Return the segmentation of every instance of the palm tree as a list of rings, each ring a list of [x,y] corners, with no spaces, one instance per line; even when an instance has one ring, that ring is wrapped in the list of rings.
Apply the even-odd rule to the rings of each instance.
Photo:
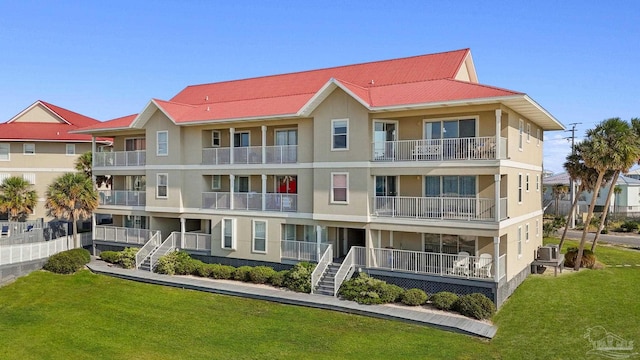
[[[563,184],[557,184],[552,187],[552,193],[554,197],[555,201],[555,215],[558,216],[559,214],[559,201],[564,195],[568,193],[569,187]]]
[[[78,157],[75,163],[75,169],[80,172],[84,174],[89,178],[92,179],[92,152],[90,151],[84,153]],[[111,184],[111,180],[110,176],[97,175],[95,179],[96,185],[99,189],[104,183],[109,188]]]
[[[0,212],[7,212],[11,221],[18,221],[25,220],[28,215],[32,213],[37,203],[37,194],[35,190],[31,189],[32,185],[21,177],[7,177],[0,185]]]
[[[590,224],[593,217],[594,210],[597,197],[604,178],[607,171],[612,170],[617,171],[626,167],[630,168],[633,163],[637,161],[640,155],[640,144],[637,136],[631,129],[630,124],[618,118],[611,118],[601,122],[593,129],[587,131],[587,138],[583,143],[583,157],[586,165],[596,170],[598,174],[585,225]],[[579,270],[586,241],[586,237],[588,230],[588,226],[584,226],[583,232],[578,251],[575,264],[575,270]],[[617,176],[614,174],[613,184],[617,180]],[[593,247],[595,248],[596,241],[595,238]]]
[[[98,205],[98,196],[90,178],[81,173],[67,173],[54,180],[48,187],[46,194],[46,201],[45,206],[50,216],[65,219],[71,221],[73,225],[73,235],[75,239],[75,247],[80,247],[80,241],[77,235],[77,221],[88,218]]]

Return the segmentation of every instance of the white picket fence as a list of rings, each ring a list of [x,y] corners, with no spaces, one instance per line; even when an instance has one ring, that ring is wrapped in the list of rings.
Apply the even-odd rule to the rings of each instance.
[[[69,249],[69,240],[66,236],[54,240],[34,243],[13,245],[8,245],[0,246],[0,265],[6,265],[30,261],[34,260],[43,259],[55,254]]]

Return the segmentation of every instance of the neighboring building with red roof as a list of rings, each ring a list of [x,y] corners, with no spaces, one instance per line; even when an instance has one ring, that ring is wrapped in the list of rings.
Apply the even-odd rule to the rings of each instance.
[[[74,130],[98,124],[98,120],[85,116],[46,102],[38,100],[6,122],[0,124],[0,182],[10,176],[20,176],[33,183],[38,195],[38,204],[33,214],[28,218],[47,218],[44,206],[44,199],[47,186],[58,176],[66,172],[75,172],[75,160],[84,152],[91,151],[92,139],[91,135],[70,133]],[[98,138],[98,144],[110,144],[110,139]]]
[[[113,215],[114,227],[96,227],[96,247],[105,248],[124,242],[119,234],[134,234],[129,228],[148,229],[136,233],[141,244],[158,231],[166,249],[179,248],[200,255],[208,261],[235,264],[268,264],[279,268],[300,260],[320,261],[323,267],[334,259],[345,259],[336,282],[331,274],[313,291],[333,294],[343,277],[358,268],[406,287],[423,287],[429,294],[443,289],[460,293],[483,292],[500,304],[528,274],[535,249],[542,244],[541,179],[543,131],[564,129],[563,125],[525,93],[479,83],[469,48],[455,51],[293,73],[189,86],[169,100],[152,99],[138,114],[92,125],[74,133],[114,138],[114,153],[95,154],[94,173],[114,176],[114,190],[102,192],[99,213]]]

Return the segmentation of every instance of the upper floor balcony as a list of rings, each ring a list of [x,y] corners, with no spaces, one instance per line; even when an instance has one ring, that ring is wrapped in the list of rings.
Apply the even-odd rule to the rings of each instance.
[[[202,150],[202,165],[208,165],[235,164],[284,164],[297,162],[298,145],[275,145],[273,146],[256,146],[234,147],[220,147],[206,148]]]
[[[297,204],[298,198],[297,194],[285,193],[265,193],[223,192],[202,192],[202,209],[209,209],[235,210],[256,211],[293,212],[297,212]]]
[[[116,167],[139,166],[144,166],[146,163],[146,150],[138,150],[134,151],[126,151],[104,152],[96,152],[94,155],[94,167]]]
[[[507,198],[500,198],[499,214],[496,218],[496,203],[494,199],[475,197],[449,197],[445,196],[433,197],[382,196],[376,196],[372,198],[372,215],[381,217],[416,219],[452,220],[471,221],[499,221],[506,218],[507,212]]]
[[[487,160],[506,159],[507,142],[506,138],[499,138],[500,143],[499,152],[495,136],[487,136],[485,137],[449,138],[439,139],[402,140],[394,141],[377,141],[372,143],[372,152],[373,156],[372,161],[393,161],[449,161],[472,160]]]
[[[114,190],[99,190],[99,205],[122,206],[126,206],[130,207],[137,206],[146,206],[146,191],[136,191]]]

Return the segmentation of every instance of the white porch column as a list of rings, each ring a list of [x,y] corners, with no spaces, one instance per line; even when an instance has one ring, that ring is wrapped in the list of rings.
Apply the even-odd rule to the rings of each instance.
[[[92,173],[92,182],[94,185],[94,189],[97,189],[96,178],[96,176],[93,170],[95,166],[96,148],[96,137],[94,136],[92,136],[92,155],[91,159],[92,159],[91,163]]]
[[[495,235],[494,240],[494,267],[495,271],[494,276],[494,280],[496,283],[499,282],[500,278],[499,279],[500,269],[499,264],[500,264],[499,260],[500,252],[500,237]]]
[[[496,123],[496,145],[495,149],[496,159],[500,159],[501,149],[501,119],[502,113],[501,109],[496,109],[495,111]]]
[[[266,151],[267,131],[267,126],[263,125],[262,127],[261,125],[262,135],[262,143],[261,141],[262,147],[262,163],[265,164],[266,162]]]
[[[234,137],[235,133],[235,128],[231,127],[233,128],[229,128],[230,138],[230,164],[234,164],[234,149],[235,141]]]
[[[500,200],[501,178],[501,174],[494,174],[494,197],[495,207],[494,205],[495,213],[494,215],[496,223],[500,221],[501,205]]]
[[[320,247],[322,240],[322,228],[320,225],[316,225],[316,244],[317,258],[318,262],[319,262],[322,255],[323,255],[321,251],[320,252]]]
[[[184,218],[180,218],[181,234],[180,248],[183,249],[184,247],[184,240],[186,229],[186,219]]]
[[[263,174],[261,176],[262,185],[261,183],[262,189],[262,210],[265,211],[266,209],[266,197],[267,191],[266,193],[267,183],[267,175]],[[263,159],[264,161],[264,156]]]
[[[96,216],[95,213],[92,213],[91,218],[91,227],[92,231],[91,235],[92,243],[92,252],[95,257],[96,255],[96,249],[94,241],[95,241]]]
[[[235,179],[235,175],[229,175],[230,191],[230,195],[229,204],[230,210],[233,210],[234,208],[234,189]]]
[[[382,248],[382,246],[380,245],[382,245],[381,241],[382,237],[381,231],[383,230],[379,229],[378,228],[377,235],[377,248]]]

